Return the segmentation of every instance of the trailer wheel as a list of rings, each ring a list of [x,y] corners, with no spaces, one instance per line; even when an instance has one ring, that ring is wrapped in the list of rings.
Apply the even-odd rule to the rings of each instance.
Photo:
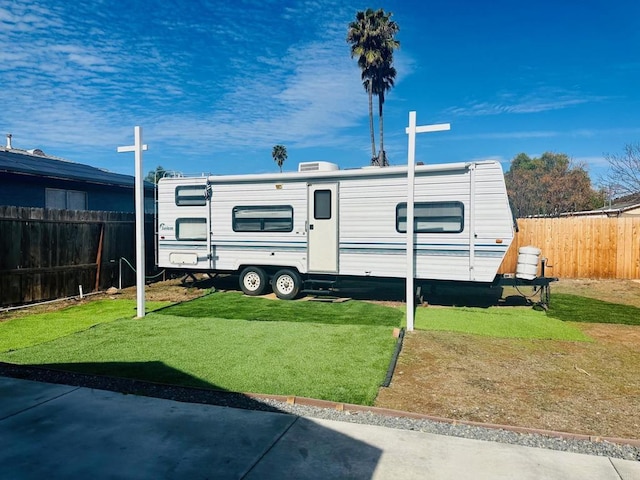
[[[245,294],[251,296],[257,296],[263,294],[268,284],[266,272],[262,269],[257,267],[247,267],[241,272],[239,280],[240,287]]]
[[[272,279],[272,288],[277,297],[284,300],[290,300],[295,298],[298,294],[300,290],[301,282],[300,276],[295,271],[286,269],[277,272]]]

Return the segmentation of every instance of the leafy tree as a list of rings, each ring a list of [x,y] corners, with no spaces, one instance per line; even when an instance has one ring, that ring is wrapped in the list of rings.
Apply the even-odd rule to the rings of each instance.
[[[280,172],[282,172],[282,166],[287,158],[287,154],[286,147],[279,144],[274,146],[272,152],[272,156],[274,160],[277,164],[280,169]]]
[[[369,119],[372,155],[371,164],[376,165],[388,165],[384,149],[383,130],[383,106],[386,94],[394,85],[396,71],[393,65],[393,53],[401,44],[394,38],[399,30],[397,23],[391,20],[392,12],[385,13],[383,9],[373,10],[369,8],[365,11],[357,11],[355,20],[349,24],[347,35],[347,42],[351,44],[351,58],[357,57],[363,85],[369,96]],[[376,155],[373,115],[373,95],[378,96],[379,109],[380,153]]]
[[[609,168],[601,182],[611,195],[617,197],[640,194],[640,143],[635,143],[625,145],[624,153],[619,155],[611,154],[606,154],[604,159],[608,160]]]
[[[504,176],[511,205],[517,218],[537,215],[546,216],[557,216],[562,213],[593,209],[602,206],[604,200],[602,192],[598,192],[593,189],[585,164],[573,165],[569,157],[565,154],[547,153],[538,158],[532,158],[523,153],[518,154],[512,161],[509,171]]]
[[[164,177],[163,176],[166,174],[166,170],[161,166],[157,166],[155,170],[150,170],[145,178],[145,181],[156,184],[159,179]]]

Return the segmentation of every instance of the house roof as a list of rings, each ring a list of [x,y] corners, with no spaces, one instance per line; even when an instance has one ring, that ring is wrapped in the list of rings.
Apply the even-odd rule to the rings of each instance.
[[[631,208],[636,208],[640,206],[640,192],[638,193],[624,196],[613,200],[611,207],[616,209],[623,210],[627,210]]]
[[[561,216],[580,216],[595,215],[618,216],[626,212],[640,208],[640,193],[629,195],[615,199],[612,201],[610,206],[605,206],[601,208],[588,211],[570,212],[561,214]]]
[[[48,156],[39,150],[30,151],[0,147],[0,173],[6,173],[28,175],[39,177],[78,181],[96,184],[127,187],[133,188],[136,180],[133,176],[114,173],[84,164],[77,163],[59,158]]]

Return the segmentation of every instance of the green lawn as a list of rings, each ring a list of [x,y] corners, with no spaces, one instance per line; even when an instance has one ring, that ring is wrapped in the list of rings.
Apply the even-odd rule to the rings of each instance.
[[[591,341],[588,337],[577,328],[569,324],[528,307],[501,307],[479,308],[468,307],[446,308],[417,308],[414,327],[421,330],[436,330],[458,332],[503,338],[540,339],[579,341]]]
[[[558,293],[552,295],[550,307],[548,314],[550,317],[564,321],[596,323],[610,323],[632,325],[640,325],[640,308],[633,306],[612,303],[590,298],[569,294],[562,294]]]
[[[2,322],[0,322],[0,352],[25,348],[43,343],[84,330],[98,324],[110,322],[120,318],[131,318],[136,316],[136,302],[132,300],[95,300],[84,304],[70,307],[54,312],[29,315]],[[146,302],[146,311],[154,310],[170,304],[170,302]]]
[[[303,322],[330,324],[371,325],[398,327],[403,315],[398,309],[357,301],[350,301],[342,303],[329,303],[304,300],[292,301],[281,301],[262,298],[248,297],[238,292],[226,292],[222,294],[210,295],[164,309],[162,313],[193,318],[205,318],[213,316],[220,318],[252,320],[256,321]]]
[[[141,319],[120,319],[38,345],[0,354],[0,361],[21,364],[39,365],[77,371],[135,378],[159,382],[215,388],[234,391],[304,396],[349,403],[372,404],[386,373],[396,341],[392,335],[391,318],[395,317],[394,326],[399,326],[401,313],[395,309],[353,301],[348,309],[346,305],[308,302],[286,302],[244,297],[235,293],[217,293],[207,297],[160,310]],[[222,314],[230,317],[229,304],[235,305],[249,317],[259,321],[219,318]],[[277,312],[287,321],[277,321]],[[266,305],[281,304],[277,310]],[[207,317],[201,316],[205,310],[209,312]]]

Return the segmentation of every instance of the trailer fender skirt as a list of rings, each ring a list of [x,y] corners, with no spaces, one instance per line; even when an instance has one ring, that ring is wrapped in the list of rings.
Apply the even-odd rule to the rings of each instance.
[[[398,357],[402,349],[404,335],[405,331],[404,327],[400,329],[394,352],[384,381],[381,386],[384,387],[389,387],[392,380],[393,375],[397,362]]]

